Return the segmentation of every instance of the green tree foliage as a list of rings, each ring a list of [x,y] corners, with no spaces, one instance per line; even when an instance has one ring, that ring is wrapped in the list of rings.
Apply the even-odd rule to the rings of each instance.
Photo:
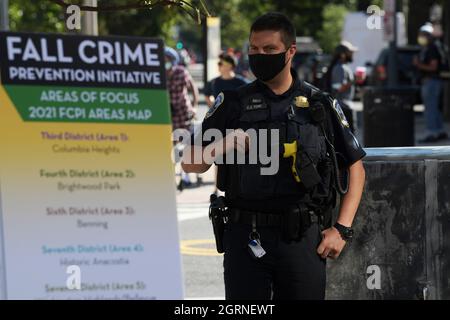
[[[158,6],[152,9],[142,9],[140,10],[132,9],[117,11],[100,11],[98,17],[100,35],[124,35],[158,37],[163,37],[169,44],[174,45],[176,40],[174,34],[174,27],[179,20],[186,19],[191,26],[197,24],[191,17],[176,6],[166,7]],[[10,29],[14,31],[60,32],[65,32],[65,17],[64,8],[47,0],[32,1],[28,0],[9,0]],[[132,1],[126,0],[99,0],[99,3],[103,1],[111,6],[116,5],[123,5],[132,3]],[[66,3],[80,4],[83,2],[74,0],[72,1],[67,0]]]
[[[201,54],[203,50],[202,47],[202,39],[203,27],[202,25],[194,24],[191,20],[186,17],[178,17],[177,21],[178,29],[178,34],[173,32],[172,36],[177,37],[177,40],[183,43],[183,46],[188,48],[188,49],[192,50],[198,54]]]
[[[355,10],[359,7],[365,9],[368,5],[373,4],[382,5],[383,0],[364,1],[360,0],[303,0],[299,1],[285,0],[209,0],[207,3],[213,14],[221,17],[222,23],[222,46],[226,48],[230,47],[241,48],[243,43],[247,40],[249,28],[253,20],[258,16],[268,11],[278,11],[284,13],[290,17],[296,27],[298,36],[311,36],[318,39],[321,45],[328,51],[340,40],[344,19],[347,12]]]
[[[273,1],[267,0],[205,0],[206,4],[212,16],[216,16],[221,18],[221,40],[223,48],[233,48],[241,50],[248,39],[251,22],[257,17],[265,12],[274,10]],[[179,15],[177,19],[179,28],[179,39],[188,47],[198,53],[202,53],[202,26],[194,25],[190,19]]]
[[[248,39],[251,22],[258,16],[266,12],[274,9],[274,6],[270,0],[229,0],[225,1],[221,0],[207,0],[206,3],[212,16],[221,17],[221,39],[223,48],[231,48],[242,49],[243,46]],[[191,27],[185,23],[183,30],[187,30]]]
[[[121,11],[103,12],[99,12],[99,33],[103,35],[128,35],[154,37],[162,37],[173,45],[174,43],[172,35],[174,26],[176,22],[176,18],[180,13],[177,8],[158,7],[150,10],[136,10],[134,9]],[[186,15],[186,19],[190,20],[191,24],[196,24],[190,17]],[[118,0],[114,0],[110,3],[117,2],[119,3],[124,1]]]
[[[299,1],[285,0],[206,0],[205,2],[212,16],[219,16],[221,20],[222,48],[234,48],[241,49],[247,40],[250,26],[253,20],[258,16],[267,11],[279,11],[285,13],[293,20],[299,36],[311,36],[317,38],[325,50],[329,51],[339,40],[346,12],[363,8],[369,4],[382,4],[382,0],[303,0]],[[187,14],[177,7],[158,7],[151,9],[138,10],[132,9],[99,13],[99,34],[104,35],[110,34],[142,36],[163,37],[169,45],[174,46],[178,41],[182,41],[185,46],[194,49],[199,53],[201,48],[202,28]],[[32,1],[28,0],[10,0],[10,24],[12,30],[21,31],[63,32],[65,28],[63,8],[47,0]],[[110,5],[131,3],[127,0],[98,0],[106,2]],[[72,3],[80,3],[80,1],[68,1]]]
[[[341,35],[343,28],[345,17],[348,13],[348,9],[343,5],[339,5],[331,4],[325,6],[322,15],[323,23],[322,28],[317,34],[317,38],[322,48],[326,52],[331,53],[341,40]]]
[[[283,0],[273,1],[276,3],[275,8],[278,11],[284,13],[290,17],[296,27],[298,36],[315,36],[317,30],[320,30],[322,25],[321,13],[324,6],[331,1],[325,0],[311,0],[297,1]]]
[[[65,30],[64,17],[64,12],[63,8],[48,1],[13,0],[9,0],[9,6],[10,28],[13,31],[53,32],[61,32]]]

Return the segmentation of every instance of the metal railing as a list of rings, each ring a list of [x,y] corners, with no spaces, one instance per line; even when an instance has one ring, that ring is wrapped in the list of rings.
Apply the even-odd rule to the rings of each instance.
[[[411,160],[450,160],[450,146],[434,146],[432,147],[415,147],[393,148],[369,148],[365,149],[367,156],[363,161],[384,161],[388,160],[392,161]]]

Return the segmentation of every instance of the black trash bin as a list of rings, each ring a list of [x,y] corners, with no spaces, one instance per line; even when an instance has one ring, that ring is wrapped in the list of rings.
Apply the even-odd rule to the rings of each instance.
[[[414,124],[414,112],[413,108],[419,88],[415,87],[385,88],[386,87],[369,87],[365,89],[363,97],[364,111],[363,110],[364,132],[364,143],[365,147],[406,147],[415,145]]]

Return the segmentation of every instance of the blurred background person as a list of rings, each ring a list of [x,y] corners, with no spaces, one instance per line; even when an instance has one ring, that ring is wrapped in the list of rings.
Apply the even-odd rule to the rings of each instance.
[[[420,28],[418,38],[418,42],[422,49],[418,56],[415,57],[413,63],[419,71],[421,76],[421,92],[422,98],[425,108],[426,136],[418,142],[425,143],[431,143],[447,139],[448,135],[444,129],[443,118],[439,106],[443,86],[442,81],[439,76],[439,70],[442,60],[436,41],[433,35],[434,29],[432,23],[428,23]]]
[[[339,102],[350,125],[351,130],[354,131],[353,120],[353,113],[351,107],[351,105],[355,95],[355,81],[353,72],[350,66],[353,61],[353,55],[358,49],[349,42],[343,40],[335,49],[333,58],[325,76],[326,80],[326,90],[330,92]]]
[[[173,130],[180,129],[192,130],[192,127],[195,114],[195,109],[198,105],[199,97],[198,89],[193,80],[186,67],[180,64],[180,57],[174,48],[166,47],[165,50],[165,66],[167,78],[167,87],[169,92],[172,122]],[[181,178],[178,186],[178,190],[182,191],[184,187],[190,186],[192,184],[190,180],[189,175],[181,170]]]
[[[220,93],[221,92],[227,90],[234,90],[247,83],[246,79],[240,76],[235,74],[235,69],[237,65],[237,61],[234,56],[226,53],[219,56],[219,60],[218,65],[220,76],[208,82],[205,87],[204,91],[205,97],[208,107],[211,107],[214,103],[215,100]]]
[[[188,67],[192,62],[191,56],[190,55],[188,51],[184,48],[176,52],[178,53],[180,59],[179,64],[179,65],[183,65],[184,67]]]

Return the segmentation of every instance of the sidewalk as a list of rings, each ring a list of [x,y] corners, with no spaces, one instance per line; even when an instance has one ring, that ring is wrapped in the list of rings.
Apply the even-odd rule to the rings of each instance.
[[[195,187],[196,179],[196,174],[190,174],[190,178],[194,186],[186,188],[181,192],[177,190],[177,204],[194,204],[209,203],[209,196],[214,192],[215,186],[214,188],[215,181],[214,177],[215,173],[214,166],[213,166],[205,173],[200,175],[203,181],[202,185],[199,187]]]
[[[415,121],[415,132],[416,146],[450,146],[450,138],[448,139],[446,140],[435,143],[429,144],[422,144],[417,141],[421,139],[424,137],[425,133],[425,120],[423,114],[417,114],[416,112]],[[449,122],[445,122],[445,128],[450,137],[450,123]]]

